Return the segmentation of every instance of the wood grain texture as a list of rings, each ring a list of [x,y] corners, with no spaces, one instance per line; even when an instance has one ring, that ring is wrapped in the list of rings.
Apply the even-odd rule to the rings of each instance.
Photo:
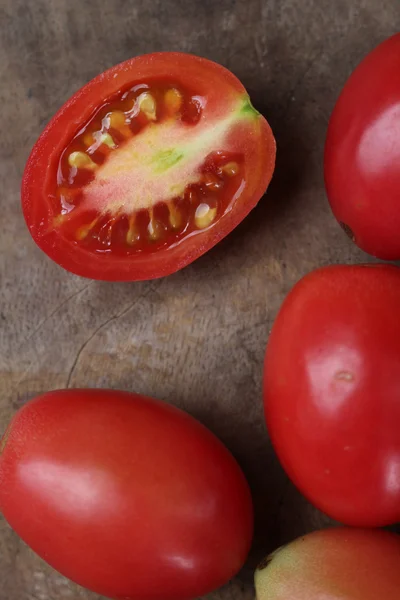
[[[0,0],[0,103],[3,123],[0,150],[1,205],[0,225],[0,434],[13,414],[26,400],[46,390],[64,387],[112,387],[145,393],[178,405],[202,421],[224,441],[240,462],[252,487],[256,510],[256,536],[253,550],[244,571],[225,588],[209,596],[209,600],[252,600],[252,570],[262,555],[293,537],[329,522],[298,495],[280,468],[269,444],[262,417],[261,386],[263,353],[273,319],[286,293],[301,276],[316,266],[333,262],[365,261],[367,257],[353,246],[331,216],[323,190],[322,153],[328,117],[342,85],[361,57],[382,39],[400,29],[400,12],[396,0],[310,0],[300,3],[296,0],[48,0]],[[65,273],[42,254],[30,238],[22,218],[19,197],[20,181],[27,155],[45,123],[76,89],[107,67],[138,54],[162,50],[180,50],[202,55],[224,64],[244,82],[257,106],[269,119],[278,140],[278,166],[269,193],[239,228],[204,257],[171,278],[129,285],[92,282]],[[98,597],[75,586],[50,569],[21,542],[4,521],[0,519],[0,600],[94,600]]]

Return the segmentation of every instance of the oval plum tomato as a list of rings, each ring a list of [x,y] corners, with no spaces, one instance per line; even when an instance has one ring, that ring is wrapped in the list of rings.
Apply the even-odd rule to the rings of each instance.
[[[400,537],[385,531],[342,528],[317,531],[300,538],[278,550],[265,560],[255,572],[256,600],[376,600],[380,598],[387,600],[398,600],[400,585]]]
[[[325,149],[325,180],[327,193],[334,215],[359,247],[365,251],[384,260],[400,260],[400,202],[399,198],[400,178],[400,33],[382,43],[365,58],[349,78],[337,102],[329,123]]]
[[[95,78],[72,96],[49,123],[35,145],[26,165],[22,185],[23,212],[33,239],[55,262],[73,273],[90,278],[108,280],[144,280],[168,275],[182,268],[203,254],[236,227],[258,202],[271,180],[275,162],[275,141],[268,123],[252,106],[245,88],[229,70],[206,59],[182,53],[164,52],[137,57],[116,66]]]
[[[227,582],[241,567],[246,558],[252,538],[253,517],[250,491],[240,468],[230,453],[214,435],[189,415],[169,405],[150,398],[120,391],[76,389],[50,392],[36,398],[19,410],[7,430],[0,448],[0,509],[9,523],[27,544],[58,571],[84,587],[111,598],[130,600],[180,600],[199,597]]]
[[[381,526],[400,521],[400,268],[386,265],[333,266],[317,270],[303,278],[287,296],[274,323],[266,352],[264,372],[264,398],[266,419],[272,442],[283,465],[291,479],[311,502],[324,512],[347,525],[364,526]]]

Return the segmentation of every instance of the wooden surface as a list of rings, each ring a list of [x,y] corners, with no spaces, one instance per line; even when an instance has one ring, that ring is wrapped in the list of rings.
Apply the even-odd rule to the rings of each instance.
[[[122,388],[155,396],[184,408],[213,430],[235,454],[252,486],[256,510],[256,539],[247,566],[236,580],[208,598],[215,600],[252,600],[252,569],[264,553],[292,538],[328,522],[307,503],[286,479],[270,447],[262,418],[261,385],[264,349],[273,319],[287,291],[303,274],[318,266],[332,262],[366,261],[366,257],[351,244],[331,216],[323,189],[322,152],[327,122],[339,90],[359,59],[382,39],[400,29],[399,0],[246,0],[103,0],[0,0],[1,47],[0,52],[2,133],[0,147],[1,200],[0,221],[0,434],[15,411],[32,396],[53,388],[85,386]],[[172,277],[147,283],[117,284],[92,282],[70,275],[54,264],[33,244],[22,218],[19,197],[20,180],[29,151],[47,120],[75,90],[102,70],[133,55],[160,50],[179,50],[200,54],[224,64],[242,80],[257,107],[267,116],[277,136],[278,160],[275,178],[267,196],[239,228],[203,258]],[[50,569],[25,546],[2,520],[0,524],[0,600],[94,600],[98,597],[73,585]]]

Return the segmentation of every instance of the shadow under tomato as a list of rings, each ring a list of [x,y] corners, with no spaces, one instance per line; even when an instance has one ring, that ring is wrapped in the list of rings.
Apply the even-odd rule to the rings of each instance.
[[[400,523],[396,523],[396,524],[391,525],[387,527],[384,528],[387,529],[387,530],[397,534],[400,535]]]

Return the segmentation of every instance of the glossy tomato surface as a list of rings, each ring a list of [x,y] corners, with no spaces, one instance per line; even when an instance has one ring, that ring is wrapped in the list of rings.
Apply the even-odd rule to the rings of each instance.
[[[157,278],[177,271],[204,253],[235,228],[257,203],[268,187],[274,168],[276,147],[272,132],[266,121],[252,106],[246,90],[237,78],[224,67],[206,59],[183,53],[166,52],[139,56],[118,65],[99,75],[72,96],[49,123],[35,145],[26,165],[22,185],[22,201],[24,216],[33,239],[51,258],[69,271],[88,278],[108,280],[139,280]]]
[[[292,480],[311,502],[330,516],[348,525],[379,526],[400,521],[400,268],[386,265],[355,266],[333,266],[316,270],[302,279],[287,296],[274,323],[266,353],[264,376],[264,398],[267,423],[272,442],[283,465]]]
[[[253,522],[251,497],[247,483],[238,465],[226,448],[211,432],[187,414],[171,406],[147,397],[117,391],[77,390],[49,392],[28,403],[15,416],[2,441],[0,459],[0,509],[9,523],[25,542],[59,572],[85,587],[111,598],[130,600],[180,600],[199,597],[226,583],[243,565],[251,543]]]
[[[260,565],[255,574],[255,583],[258,600],[398,600],[400,587],[400,537],[392,533],[376,530],[340,528],[317,531],[300,538],[280,549]]]
[[[334,215],[357,244],[365,251],[384,260],[400,260],[400,202],[399,198],[400,178],[400,32],[381,44],[364,59],[348,80],[337,102],[329,123],[325,149],[325,179],[327,193]]]

